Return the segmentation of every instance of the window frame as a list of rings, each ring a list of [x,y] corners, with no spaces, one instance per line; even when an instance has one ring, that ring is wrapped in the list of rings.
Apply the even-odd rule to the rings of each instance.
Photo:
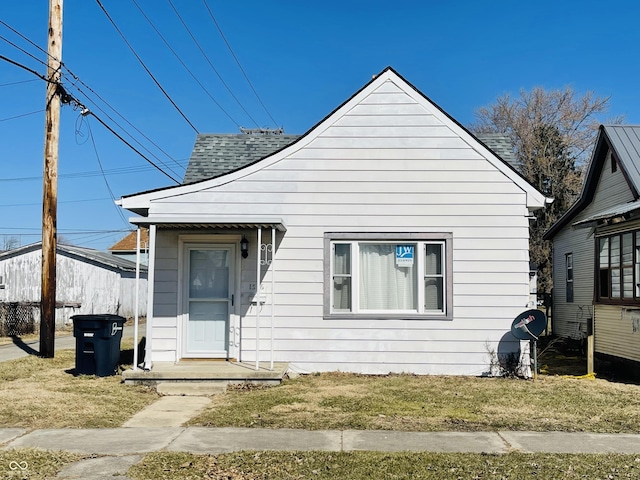
[[[420,319],[453,320],[453,235],[449,233],[389,233],[333,232],[324,234],[324,289],[323,314],[325,319]],[[444,312],[437,312],[425,310],[424,301],[424,293],[418,295],[418,307],[417,311],[371,310],[359,311],[357,307],[353,308],[358,301],[358,285],[360,278],[357,269],[358,259],[354,259],[358,251],[353,245],[364,243],[379,243],[383,244],[396,243],[400,245],[407,244],[418,244],[415,250],[414,260],[417,266],[416,277],[416,287],[424,290],[425,286],[425,247],[427,243],[441,243],[444,251],[442,256],[443,270],[443,304]],[[351,277],[351,303],[352,311],[343,310],[333,311],[333,245],[337,243],[347,243],[352,244],[351,251],[352,260]]]
[[[566,303],[574,303],[574,280],[573,257],[573,253],[571,252],[566,254],[565,255],[565,285]]]
[[[597,235],[595,243],[594,276],[594,299],[597,303],[606,304],[640,304],[640,230],[627,230],[613,233]],[[600,247],[602,242],[607,242],[606,255],[606,264],[602,263]],[[629,288],[625,291],[625,270],[627,276],[631,275],[631,284],[626,286]],[[625,261],[625,245],[630,242],[630,255]],[[612,258],[618,259],[616,265],[612,264]],[[613,282],[615,276],[618,284],[614,287]],[[617,253],[613,253],[614,248],[617,243]],[[606,294],[601,291],[605,286],[607,290]],[[604,286],[603,281],[607,282]],[[626,295],[631,292],[630,296]]]

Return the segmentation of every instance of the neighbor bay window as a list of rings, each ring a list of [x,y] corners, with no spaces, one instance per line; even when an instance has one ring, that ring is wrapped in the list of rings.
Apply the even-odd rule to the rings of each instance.
[[[596,290],[598,300],[606,302],[640,301],[640,231],[635,231],[601,237],[597,238],[597,255],[596,264],[598,272]]]
[[[409,234],[399,236],[395,234],[326,234],[327,264],[325,294],[330,299],[325,305],[325,316],[409,316],[413,315],[447,317],[451,316],[451,236],[442,234]]]

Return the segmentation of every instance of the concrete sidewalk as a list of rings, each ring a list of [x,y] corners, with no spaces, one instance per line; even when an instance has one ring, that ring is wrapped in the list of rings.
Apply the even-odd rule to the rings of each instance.
[[[86,454],[113,456],[141,454],[163,450],[167,451],[215,454],[246,450],[269,450],[382,451],[506,453],[514,451],[550,453],[615,453],[640,454],[640,434],[607,434],[552,432],[419,432],[335,430],[314,431],[286,429],[181,427],[157,428],[71,429],[48,429],[29,431],[18,429],[0,429],[0,444],[3,449],[32,447],[53,450],[63,450]]]
[[[25,431],[21,429],[0,429],[0,449],[37,448],[57,451],[61,450],[94,456],[67,466],[56,475],[55,479],[103,479],[115,477],[125,480],[128,469],[142,460],[144,454],[156,451],[187,452],[198,454],[218,454],[245,450],[316,451],[352,452],[357,451],[460,453],[458,452],[505,454],[516,451],[535,453],[609,453],[640,454],[640,434],[610,434],[542,432],[417,432],[334,430],[316,431],[285,429],[221,428],[192,427],[167,427],[161,428],[67,429]]]

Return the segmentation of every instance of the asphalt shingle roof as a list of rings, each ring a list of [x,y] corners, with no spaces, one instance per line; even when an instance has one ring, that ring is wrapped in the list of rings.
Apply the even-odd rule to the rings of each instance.
[[[302,135],[261,135],[239,134],[198,134],[182,184],[187,184],[214,178],[238,169],[264,158],[296,141]],[[477,138],[517,171],[521,170],[509,139],[506,135],[491,133],[477,134]]]
[[[217,177],[255,162],[285,147],[298,139],[301,135],[262,135],[240,134],[198,134],[183,181],[183,185]]]
[[[506,162],[512,166],[517,172],[522,172],[522,164],[515,154],[511,140],[505,134],[497,133],[484,133],[480,134],[477,134],[476,137]]]

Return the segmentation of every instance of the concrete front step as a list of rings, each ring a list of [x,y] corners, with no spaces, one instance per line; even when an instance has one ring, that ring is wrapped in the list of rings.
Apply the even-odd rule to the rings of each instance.
[[[151,370],[127,370],[122,373],[122,377],[125,384],[138,384],[155,385],[166,382],[191,382],[195,383],[202,382],[206,383],[224,381],[229,384],[250,383],[259,383],[276,385],[281,383],[288,369],[288,363],[275,363],[272,370],[268,363],[262,363],[257,370],[254,364],[226,361],[202,361],[159,362],[155,362]]]
[[[227,382],[225,381],[188,382],[178,381],[173,382],[159,382],[156,386],[156,390],[159,394],[167,396],[206,396],[226,393]]]

